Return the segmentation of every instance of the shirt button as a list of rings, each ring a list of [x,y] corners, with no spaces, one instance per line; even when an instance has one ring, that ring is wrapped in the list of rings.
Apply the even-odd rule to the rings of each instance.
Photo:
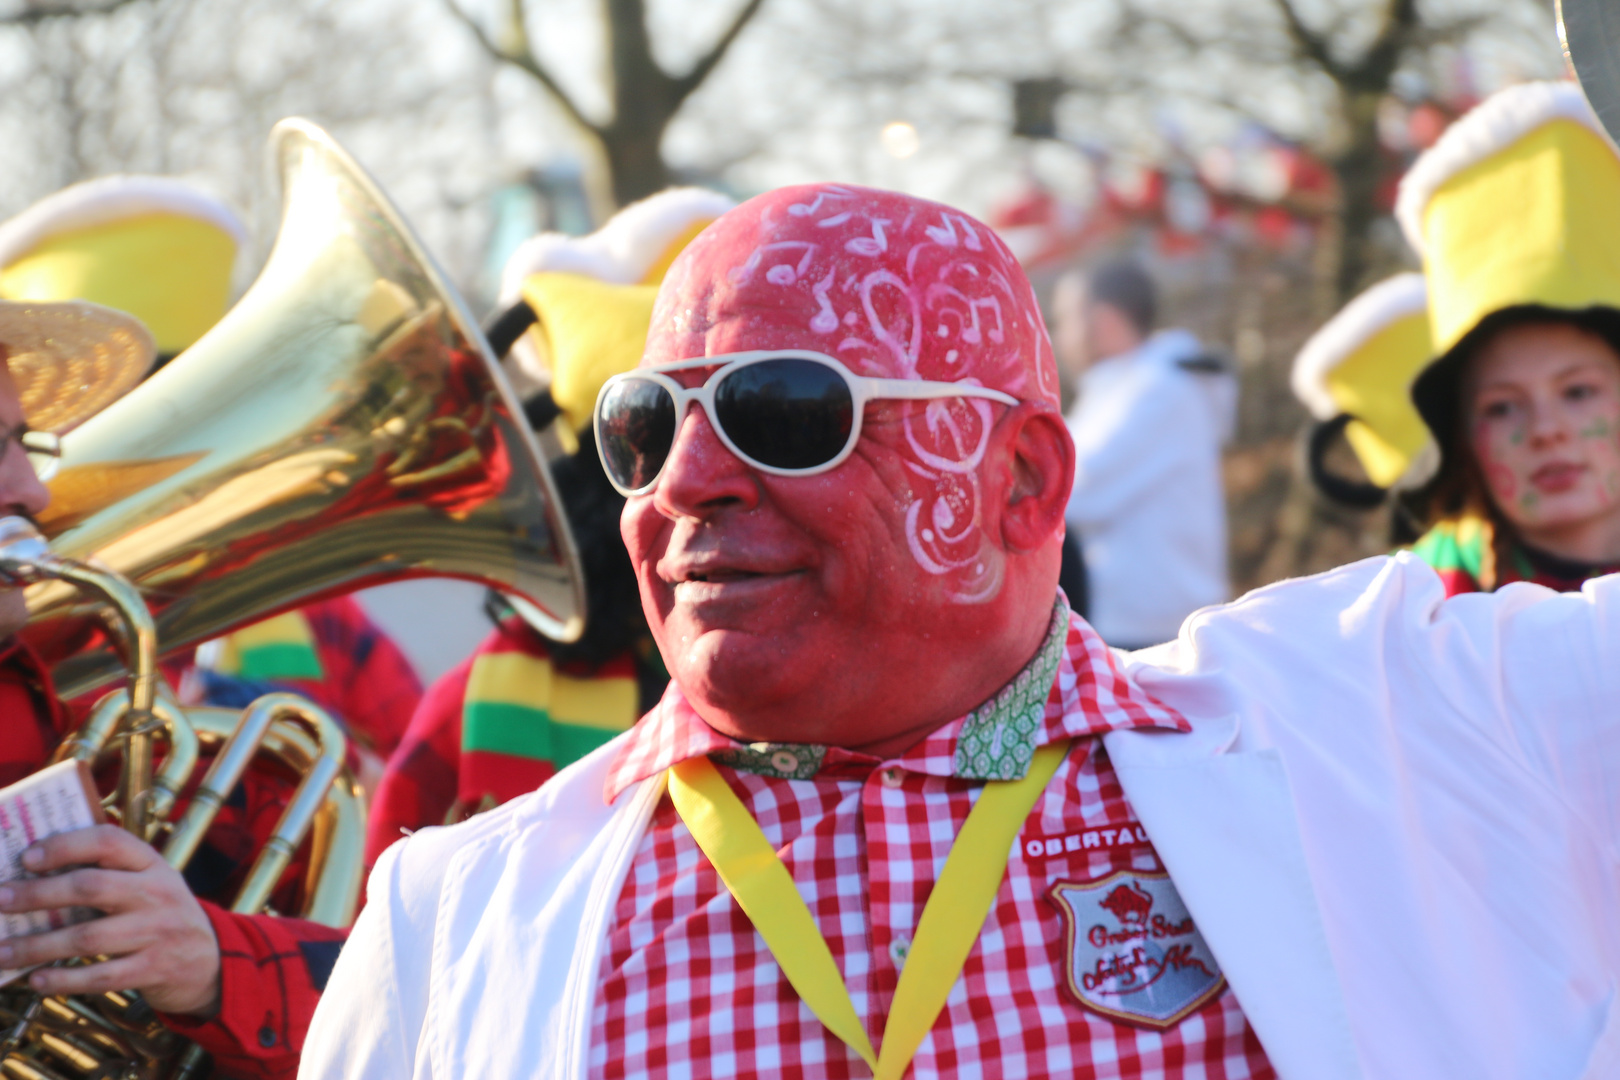
[[[903,782],[901,771],[895,768],[890,768],[882,771],[881,778],[883,785],[892,789],[896,789],[901,787]]]
[[[779,750],[771,754],[770,763],[775,770],[782,773],[792,773],[797,771],[800,763],[797,755],[789,751]]]
[[[277,1037],[275,1032],[270,1026],[262,1026],[257,1033],[257,1039],[261,1047],[268,1049],[276,1045]]]
[[[902,969],[909,954],[911,943],[908,938],[902,935],[898,935],[892,940],[888,950],[891,958],[897,970]]]

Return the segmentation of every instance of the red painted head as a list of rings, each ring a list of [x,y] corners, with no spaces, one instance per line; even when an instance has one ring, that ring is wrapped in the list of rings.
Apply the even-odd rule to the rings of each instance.
[[[627,503],[622,532],[638,570],[647,617],[672,674],[694,706],[717,729],[749,740],[796,741],[895,749],[982,702],[1017,672],[1039,646],[1053,599],[1074,453],[1058,412],[1058,374],[1035,297],[1016,259],[986,226],[947,206],[899,194],[849,186],[815,185],[771,191],[732,210],[697,237],[671,267],[658,297],[643,367],[751,350],[807,349],[831,355],[861,376],[968,383],[1000,390],[1020,400],[1012,406],[981,398],[872,402],[855,452],[835,469],[814,476],[779,477],[754,470],[723,447],[700,408],[686,412],[659,485]],[[675,373],[684,385],[701,385],[712,368]]]

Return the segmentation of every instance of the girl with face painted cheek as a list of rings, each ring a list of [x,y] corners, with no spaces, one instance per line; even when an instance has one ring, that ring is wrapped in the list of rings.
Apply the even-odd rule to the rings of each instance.
[[[1415,549],[1440,571],[1450,594],[1491,590],[1513,581],[1532,581],[1562,591],[1575,591],[1588,578],[1620,569],[1620,347],[1620,334],[1608,327],[1620,314],[1592,312],[1571,320],[1544,312],[1503,312],[1483,325],[1455,362],[1453,416],[1439,474],[1424,493],[1430,528]]]
[[[1533,82],[1503,90],[1458,121],[1416,161],[1402,182],[1396,210],[1409,244],[1423,256],[1431,360],[1410,385],[1410,397],[1433,441],[1396,486],[1411,485],[1401,504],[1422,534],[1413,551],[1438,571],[1449,594],[1493,590],[1510,582],[1533,581],[1564,592],[1620,566],[1620,260],[1620,156],[1577,85]]]

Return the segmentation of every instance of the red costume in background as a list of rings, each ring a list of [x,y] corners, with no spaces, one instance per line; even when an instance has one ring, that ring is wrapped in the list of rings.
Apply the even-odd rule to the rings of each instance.
[[[343,596],[320,601],[299,610],[312,639],[313,654],[279,671],[273,666],[261,673],[223,674],[196,667],[196,649],[164,662],[165,673],[173,687],[192,680],[200,684],[200,699],[206,703],[240,708],[268,689],[286,690],[305,696],[333,714],[362,745],[385,758],[396,749],[423,694],[419,679],[399,646],[372,622],[353,597]]]
[[[565,766],[633,725],[665,680],[660,666],[651,696],[633,652],[625,651],[598,665],[552,661],[545,639],[515,616],[502,621],[472,655],[433,684],[423,698],[398,749],[390,759],[370,808],[365,861],[368,869],[388,846],[415,829],[456,821],[534,790]],[[528,676],[505,684],[474,673],[486,660],[513,659],[531,665]]]
[[[237,914],[225,910],[253,859],[268,838],[296,786],[290,778],[252,769],[228,799],[184,875],[210,920],[221,950],[221,1009],[207,1021],[164,1014],[162,1019],[174,1031],[197,1042],[213,1056],[218,1073],[247,1078],[291,1078],[296,1074],[299,1054],[312,1014],[347,932],[297,918]],[[0,782],[11,784],[43,766],[73,721],[55,694],[47,670],[24,644],[12,642],[0,655]],[[277,910],[299,910],[306,855],[300,851],[275,898]],[[200,781],[206,762],[193,775]]]

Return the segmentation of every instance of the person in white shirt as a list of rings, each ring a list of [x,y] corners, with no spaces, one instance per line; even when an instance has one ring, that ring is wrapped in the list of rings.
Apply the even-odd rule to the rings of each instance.
[[[1225,365],[1184,329],[1154,330],[1157,304],[1154,283],[1137,264],[1123,260],[1104,265],[1083,282],[1070,278],[1059,288],[1055,306],[1057,353],[1070,376],[1079,379],[1079,398],[1066,417],[1077,451],[1075,480],[1065,516],[1070,529],[1079,533],[1090,583],[1090,620],[1109,645],[1134,649],[1172,639],[1189,613],[1228,598],[1226,522],[1220,456],[1235,421],[1237,383]]]

